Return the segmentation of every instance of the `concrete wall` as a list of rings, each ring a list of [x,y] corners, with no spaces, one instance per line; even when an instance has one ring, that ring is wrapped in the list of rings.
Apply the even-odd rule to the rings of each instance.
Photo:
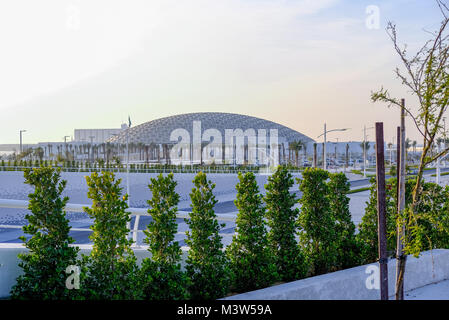
[[[17,277],[22,273],[22,269],[19,266],[20,259],[17,257],[19,253],[28,251],[22,244],[0,243],[0,299],[9,297],[10,290],[15,283]],[[151,253],[147,250],[148,246],[142,246],[133,249],[139,265],[144,258],[151,257]],[[93,245],[77,245],[80,249],[79,256],[83,255],[89,255]],[[187,248],[182,246],[182,261],[181,266],[184,267],[185,260],[187,259]]]
[[[296,281],[246,293],[227,297],[226,300],[329,300],[364,300],[379,299],[380,295],[380,289],[367,289],[372,286],[372,272],[378,264],[371,264]],[[449,279],[449,250],[438,249],[432,251],[424,252],[419,259],[409,257],[407,261],[405,279],[405,291],[412,290],[426,285],[444,280]],[[389,293],[392,299],[395,291],[395,273],[396,260],[390,260],[388,265],[389,273]]]

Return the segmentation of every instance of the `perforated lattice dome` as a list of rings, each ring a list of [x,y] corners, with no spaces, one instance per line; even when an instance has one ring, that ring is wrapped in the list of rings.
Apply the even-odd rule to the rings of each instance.
[[[270,129],[278,129],[278,136],[283,138],[288,142],[301,140],[307,143],[313,141],[313,139],[287,127],[270,121],[255,117],[244,115],[229,113],[206,112],[202,113],[190,113],[161,118],[138,125],[129,129],[129,143],[141,143],[148,144],[152,143],[159,144],[171,144],[170,135],[173,130],[180,128],[187,130],[192,137],[192,129],[193,121],[201,121],[201,131],[211,128],[218,129],[224,137],[225,129],[235,129],[239,128],[243,130],[250,129],[266,129],[268,133]],[[127,133],[124,129],[120,134],[108,140],[111,142],[126,143]]]

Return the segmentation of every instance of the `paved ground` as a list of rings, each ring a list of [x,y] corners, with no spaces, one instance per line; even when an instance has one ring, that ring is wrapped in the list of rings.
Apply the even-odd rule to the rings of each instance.
[[[368,198],[370,192],[367,191],[350,195],[350,209],[353,216],[353,219],[356,224],[360,223],[364,212],[365,202]],[[26,222],[25,216],[28,211],[15,209],[4,208],[0,208],[0,224],[15,225],[24,225]],[[217,214],[227,213],[236,214],[237,210],[234,204],[235,193],[216,197],[220,199],[215,208]],[[88,228],[92,221],[85,213],[80,213],[68,212],[67,215],[70,221],[71,226],[75,228]],[[19,236],[23,236],[22,229],[10,229],[0,228],[0,242],[9,243],[20,243]],[[220,222],[225,224],[221,231],[224,244],[229,244],[232,239],[232,235],[234,232],[235,222]],[[71,231],[70,235],[80,244],[85,244],[90,243],[89,236],[92,232],[78,231]],[[151,221],[151,217],[145,217],[141,216],[139,224],[139,229],[144,229],[147,224]],[[183,219],[178,219],[178,231],[181,232],[188,230],[188,226]],[[190,211],[189,202],[183,201],[179,207],[182,210]],[[176,240],[178,240],[180,245],[184,245],[185,235],[180,234],[176,236]],[[138,235],[138,244],[143,243],[144,234],[140,232]],[[291,191],[296,193],[300,198],[300,192]],[[134,217],[131,222],[132,227],[134,224]]]
[[[216,213],[236,213],[237,209],[234,204],[235,194],[235,185],[238,180],[236,175],[220,174],[207,176],[217,184],[214,193],[219,201],[215,207]],[[27,194],[32,191],[31,187],[23,183],[23,172],[0,172],[0,198],[7,199],[27,199]],[[146,201],[151,195],[147,186],[150,178],[156,174],[130,174],[131,207],[147,207]],[[85,173],[63,173],[62,175],[68,182],[65,194],[70,197],[69,203],[90,203],[87,197],[87,189],[84,178]],[[361,221],[369,195],[369,191],[350,194],[350,209],[354,223],[358,225]],[[191,182],[194,175],[184,174],[175,176],[178,182],[177,191],[182,196],[179,206],[180,210],[190,210],[189,192],[193,186]],[[26,221],[25,217],[27,210],[0,208],[0,224],[17,225],[24,225]],[[93,222],[83,213],[68,212],[68,217],[73,227],[86,228]],[[23,235],[21,229],[4,229],[0,230],[0,242],[22,242],[17,238]],[[352,180],[351,189],[368,186],[370,180],[354,174],[348,174],[348,178]],[[225,245],[231,241],[234,228],[234,222],[227,222],[222,230]],[[85,244],[90,242],[88,237],[91,232],[72,231],[71,236],[80,244]],[[267,176],[258,174],[257,179],[260,190],[264,194],[264,185],[267,181]],[[178,232],[185,232],[189,227],[182,219],[178,219]],[[142,229],[151,221],[151,217],[141,217],[138,228]],[[176,239],[183,245],[184,243],[185,235],[177,235]],[[301,197],[297,183],[291,190]],[[449,183],[449,176],[442,176],[442,184]],[[142,243],[144,235],[139,232],[138,243]],[[118,176],[123,179],[122,184],[126,191],[125,175]],[[433,171],[428,171],[427,180],[436,180],[429,176]]]
[[[405,293],[405,299],[408,300],[449,300],[449,280],[445,280],[438,283],[428,285]]]

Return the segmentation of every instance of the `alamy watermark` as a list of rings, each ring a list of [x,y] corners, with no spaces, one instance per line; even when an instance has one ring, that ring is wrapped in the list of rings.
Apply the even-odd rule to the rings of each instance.
[[[257,129],[249,128],[245,130],[239,128],[233,129],[224,129],[224,138],[221,131],[214,128],[209,128],[202,132],[202,128],[201,121],[193,121],[192,126],[192,138],[188,130],[182,128],[178,128],[172,131],[170,135],[170,141],[177,143],[170,149],[170,159],[175,164],[184,164],[197,163],[210,164],[231,164],[239,165],[246,164],[251,165],[277,167],[279,163],[279,142],[277,129]]]
[[[69,275],[66,279],[66,288],[70,290],[76,289],[76,290],[80,289],[80,267],[75,265],[70,265],[66,268],[65,272]]]
[[[65,24],[67,29],[69,30],[76,31],[80,29],[81,25],[80,12],[80,7],[74,4],[71,4],[66,7],[66,19]]]
[[[370,5],[366,7],[365,12],[367,15],[365,22],[366,28],[370,29],[371,30],[376,30],[380,28],[380,8],[376,5]]]
[[[379,290],[380,288],[380,271],[379,266],[375,265],[370,265],[366,267],[365,272],[365,273],[370,275],[365,279],[365,285],[367,289],[372,290]]]

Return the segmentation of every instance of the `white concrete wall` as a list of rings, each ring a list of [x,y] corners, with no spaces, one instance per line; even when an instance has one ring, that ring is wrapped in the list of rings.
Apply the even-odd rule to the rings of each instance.
[[[17,257],[19,253],[28,251],[22,244],[0,243],[0,299],[9,297],[10,290],[15,283],[17,277],[22,273],[22,269],[19,266],[20,259]],[[148,246],[142,246],[133,249],[139,265],[144,258],[151,257],[151,254],[148,250]],[[80,249],[79,256],[83,255],[89,255],[93,245],[77,245]],[[182,259],[181,266],[184,267],[184,263],[187,258],[187,248],[182,246]]]
[[[226,300],[320,300],[368,300],[380,298],[380,290],[372,289],[368,289],[366,284],[370,273],[366,273],[369,266],[376,266],[379,264],[371,264],[304,279],[250,292],[232,296],[226,298]],[[449,279],[449,250],[438,249],[432,251],[424,252],[418,259],[411,257],[407,259],[404,290],[409,291],[433,283]],[[395,290],[395,274],[396,260],[390,260],[388,265],[389,271],[389,290],[390,298],[393,298]]]

